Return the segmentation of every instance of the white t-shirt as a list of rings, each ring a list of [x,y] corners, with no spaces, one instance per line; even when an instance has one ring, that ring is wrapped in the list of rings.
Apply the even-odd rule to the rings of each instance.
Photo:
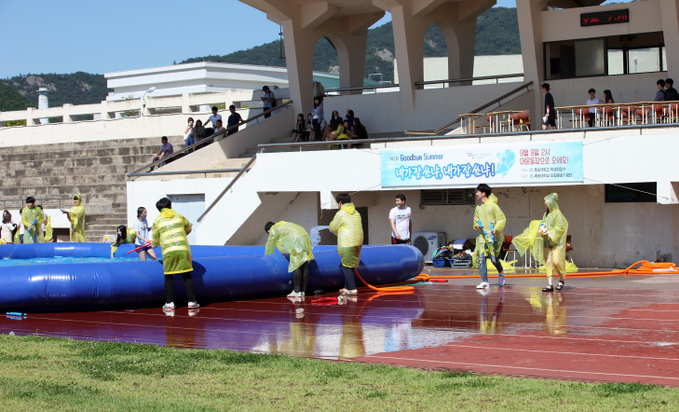
[[[150,240],[149,235],[148,237],[149,230],[146,219],[142,221],[137,220],[134,224],[134,228],[135,232],[138,232],[141,237],[145,239]],[[135,239],[135,244],[139,246],[143,245],[142,241],[137,236]]]
[[[219,114],[215,115],[212,115],[210,116],[205,124],[210,123],[212,124],[212,127],[216,129],[217,125],[216,124],[218,120],[222,120],[222,116]]]
[[[405,206],[404,210],[397,207],[392,208],[389,213],[389,219],[394,219],[396,228],[401,237],[401,240],[406,240],[411,238],[410,229],[410,222],[412,215],[411,207]],[[392,237],[396,238],[396,234],[392,230]]]
[[[601,101],[601,100],[595,97],[594,99],[589,99],[586,101],[586,105],[595,105],[603,103]],[[589,108],[589,113],[595,113],[597,110],[597,108]]]

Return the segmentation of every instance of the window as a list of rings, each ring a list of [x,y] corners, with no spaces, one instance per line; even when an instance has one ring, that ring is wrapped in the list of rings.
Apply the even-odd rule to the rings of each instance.
[[[475,189],[440,189],[438,190],[421,190],[420,205],[424,206],[429,205],[475,205]]]
[[[570,40],[545,43],[544,48],[545,68],[547,80],[594,76],[656,72],[663,71],[667,68],[663,32],[648,33],[614,36],[602,38],[578,40]]]
[[[609,203],[630,202],[657,202],[657,182],[646,182],[644,183],[631,183],[609,184],[605,185],[605,202]]]

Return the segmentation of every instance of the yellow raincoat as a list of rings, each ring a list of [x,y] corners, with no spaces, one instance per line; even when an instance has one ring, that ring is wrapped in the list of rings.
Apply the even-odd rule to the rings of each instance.
[[[342,205],[340,210],[336,214],[329,226],[329,230],[338,235],[338,252],[342,259],[342,265],[349,268],[354,268],[359,266],[361,250],[363,241],[362,219],[352,203],[348,203]]]
[[[186,235],[190,233],[192,229],[191,223],[183,216],[171,209],[165,208],[155,220],[153,224],[152,243],[154,247],[161,246],[162,251],[164,271],[165,275],[189,272],[193,271],[192,264],[192,258],[189,244]]]
[[[38,243],[42,237],[42,225],[44,222],[44,212],[37,206],[33,208],[24,207],[21,213],[21,221],[24,226],[24,230],[23,243]],[[33,226],[33,222],[37,219],[37,221]],[[28,229],[32,224],[32,229]]]
[[[555,193],[545,196],[544,200],[550,213],[544,215],[543,219],[545,223],[544,244],[548,248],[547,269],[547,277],[552,277],[556,272],[566,275],[566,264],[565,260],[566,252],[566,244],[568,228],[568,222],[561,212],[558,206],[558,195]]]
[[[111,245],[111,256],[113,257],[119,246],[124,243],[134,243],[136,238],[136,233],[133,227],[131,227],[126,229],[126,236],[124,239],[120,239],[120,242],[117,241]]]
[[[540,220],[535,220],[530,223],[529,227],[525,229],[521,235],[516,236],[512,239],[512,243],[516,248],[520,255],[523,256],[527,250],[530,250],[533,259],[541,265],[545,263],[544,256],[544,240],[542,236],[538,234],[538,232],[541,222]]]
[[[492,192],[485,203],[477,206],[475,210],[473,226],[475,230],[481,231],[481,235],[477,237],[477,247],[480,251],[484,251],[486,243],[488,245],[488,249],[494,256],[498,256],[502,248],[504,240],[503,230],[506,224],[506,217],[498,205],[498,199]],[[495,228],[494,242],[490,246],[491,226],[491,222]],[[481,220],[483,225],[483,229],[477,227],[477,220]],[[484,236],[484,228],[488,236]]]
[[[77,194],[73,197],[77,197],[78,200],[76,205],[71,208],[67,216],[71,224],[70,227],[70,242],[86,242],[85,234],[84,230],[85,210],[82,204],[82,199],[81,194]]]
[[[46,220],[45,221],[46,228],[45,229],[44,242],[51,242],[53,238],[53,229],[51,225],[51,216],[48,216]]]
[[[265,250],[265,254],[273,254],[276,246],[282,254],[290,253],[290,263],[288,268],[288,272],[292,272],[306,262],[314,259],[310,238],[308,234],[302,226],[284,221],[280,221],[270,228]]]

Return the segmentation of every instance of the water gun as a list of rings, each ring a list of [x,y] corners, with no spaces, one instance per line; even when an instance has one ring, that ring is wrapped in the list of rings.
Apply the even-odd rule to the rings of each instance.
[[[38,220],[37,218],[35,219],[34,220],[27,230],[28,231],[30,231],[37,222]]]
[[[481,229],[485,235],[486,239],[489,239],[491,244],[494,244],[494,236],[493,232],[494,228],[494,225],[491,221],[490,230],[490,234],[487,232],[482,223],[481,220],[477,220],[477,224]]]
[[[144,244],[138,247],[127,252],[127,254],[141,250],[143,248],[151,246],[151,242],[149,241]]]
[[[546,221],[542,220],[539,227],[538,232],[541,235],[546,235],[546,227],[545,222]]]

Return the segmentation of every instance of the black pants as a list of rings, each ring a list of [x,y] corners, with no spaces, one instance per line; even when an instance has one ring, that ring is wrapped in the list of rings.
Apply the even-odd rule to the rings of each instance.
[[[308,262],[304,262],[302,265],[293,271],[293,278],[294,292],[298,293],[306,291],[307,282],[308,278]]]
[[[319,119],[315,118],[312,121],[312,125],[314,129],[315,135],[314,141],[319,141],[323,140],[323,136],[321,134],[321,129],[319,121]]]
[[[595,122],[595,113],[588,113],[589,117],[588,123],[591,128],[594,124]]]
[[[391,237],[391,243],[394,244],[411,244],[411,239],[397,239],[393,237]]]
[[[185,287],[187,294],[187,298],[188,302],[192,302],[196,301],[196,298],[194,288],[194,284],[191,276],[192,272],[186,272],[181,274],[183,278]],[[165,275],[165,284],[166,303],[174,303],[174,294],[173,279],[174,275]]]
[[[353,268],[349,268],[341,264],[340,263],[340,268],[345,277],[345,288],[348,290],[354,290],[356,289],[356,285],[354,277],[354,270]]]

